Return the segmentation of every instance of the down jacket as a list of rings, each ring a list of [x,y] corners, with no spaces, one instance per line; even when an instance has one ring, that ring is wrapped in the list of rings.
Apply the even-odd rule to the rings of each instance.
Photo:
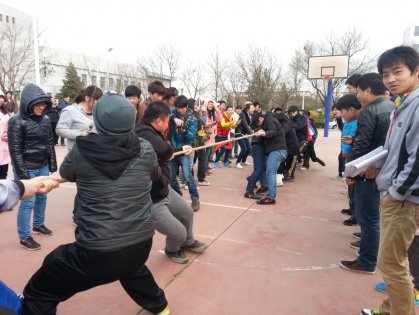
[[[50,99],[41,88],[34,84],[27,84],[23,89],[19,113],[10,118],[8,126],[8,138],[10,155],[14,169],[20,179],[30,179],[28,169],[36,169],[48,165],[50,172],[57,172],[57,165],[55,152],[53,135],[49,118],[44,114],[51,109],[52,104]],[[38,117],[33,114],[33,106],[38,103],[44,103],[47,105],[42,115]]]

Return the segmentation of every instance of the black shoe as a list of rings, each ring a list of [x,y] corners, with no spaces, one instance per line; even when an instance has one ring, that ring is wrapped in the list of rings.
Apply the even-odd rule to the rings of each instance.
[[[352,237],[358,240],[362,239],[361,238],[361,233],[359,232],[354,232],[353,234],[352,232]]]
[[[353,215],[353,210],[349,209],[342,209],[341,212],[343,214],[351,216]]]
[[[358,264],[357,260],[353,260],[355,261],[340,261],[339,265],[344,269],[351,271],[360,272],[360,273],[375,274],[375,268],[371,267],[365,267]]]
[[[202,242],[195,240],[195,241],[193,244],[189,245],[185,245],[181,247],[181,249],[186,250],[188,250],[195,253],[200,253],[204,252],[208,245]]]
[[[343,221],[343,224],[347,226],[354,226],[358,224],[356,219],[351,217],[351,218],[348,219]]]
[[[268,189],[267,187],[263,186],[261,187],[258,189],[257,188],[256,194],[264,194]]]
[[[30,235],[29,237],[27,237],[22,240],[20,240],[20,246],[28,250],[35,251],[35,250],[39,250],[41,249],[41,245],[34,240]]]
[[[267,197],[264,198],[257,201],[257,204],[264,205],[271,205],[276,203],[275,200],[271,199]]]
[[[360,248],[360,241],[354,241],[356,242],[351,242],[349,245],[351,248],[359,250]]]
[[[323,161],[318,158],[317,157],[317,161],[321,166],[325,167],[323,166],[326,166],[325,162]]]
[[[255,194],[252,192],[246,192],[244,195],[245,198],[254,199],[258,200],[261,199],[261,196],[259,196]]]
[[[39,234],[43,235],[50,236],[53,234],[51,230],[46,227],[45,225],[42,225],[38,227],[33,226],[32,230],[35,234]]]
[[[185,264],[188,263],[188,259],[182,249],[177,250],[179,251],[171,252],[166,249],[165,248],[165,253],[173,262],[181,264]]]
[[[285,176],[282,181],[285,182],[293,182],[294,181],[294,177],[290,176]]]

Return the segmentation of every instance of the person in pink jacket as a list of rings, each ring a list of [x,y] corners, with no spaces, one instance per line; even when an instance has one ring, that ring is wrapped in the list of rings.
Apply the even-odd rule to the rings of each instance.
[[[8,123],[10,116],[4,105],[5,104],[5,100],[4,96],[0,96],[0,179],[6,179],[8,171],[8,166],[11,160],[10,157],[8,145],[7,129]]]

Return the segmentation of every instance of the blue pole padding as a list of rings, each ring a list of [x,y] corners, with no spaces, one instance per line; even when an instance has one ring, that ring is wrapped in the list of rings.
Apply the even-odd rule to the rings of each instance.
[[[329,125],[331,108],[332,98],[333,87],[332,83],[332,79],[329,79],[328,82],[327,94],[326,99],[325,119],[324,133],[324,137],[328,137]]]

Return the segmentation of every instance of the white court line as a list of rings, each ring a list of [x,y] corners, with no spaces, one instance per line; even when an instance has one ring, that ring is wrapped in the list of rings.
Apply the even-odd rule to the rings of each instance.
[[[246,245],[251,246],[258,246],[258,244],[246,242],[244,241],[236,240],[227,238],[219,237],[218,239],[220,240],[232,242]],[[274,248],[279,251],[281,251],[293,254],[299,255],[303,255],[302,253],[293,251],[286,249],[275,246]]]

